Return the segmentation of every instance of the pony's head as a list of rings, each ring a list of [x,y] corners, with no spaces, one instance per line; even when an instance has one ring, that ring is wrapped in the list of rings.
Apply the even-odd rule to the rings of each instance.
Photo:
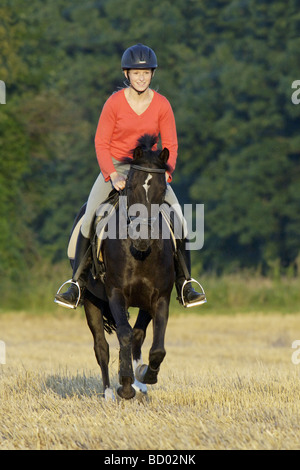
[[[132,152],[131,168],[128,175],[127,184],[127,195],[129,205],[136,203],[143,204],[150,209],[152,204],[160,204],[163,202],[166,189],[166,172],[169,168],[167,164],[169,153],[167,147],[162,150],[153,150],[153,147],[157,145],[158,136],[145,134],[137,141],[138,145]]]
[[[162,150],[152,149],[156,145],[158,140],[157,136],[145,134],[137,141],[138,145],[132,152],[132,159],[130,162],[131,167],[128,176],[126,187],[128,210],[131,226],[135,228],[133,235],[133,248],[139,252],[150,252],[151,230],[153,224],[158,216],[158,207],[163,203],[166,189],[166,172],[169,168],[167,163],[169,156],[169,152],[166,147]],[[140,228],[140,235],[137,237],[137,229]]]

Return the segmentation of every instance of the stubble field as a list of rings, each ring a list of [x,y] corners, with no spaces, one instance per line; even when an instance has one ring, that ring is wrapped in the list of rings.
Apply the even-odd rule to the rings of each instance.
[[[300,449],[300,366],[292,362],[292,342],[300,337],[299,315],[272,315],[248,314],[213,316],[187,313],[170,317],[166,338],[167,355],[161,367],[158,384],[148,387],[148,396],[138,395],[131,401],[106,402],[101,396],[101,383],[100,372],[94,356],[92,337],[81,310],[71,315],[61,308],[58,314],[37,316],[10,313],[0,315],[0,339],[6,344],[6,364],[0,365],[0,449],[30,449],[183,450],[218,449]],[[113,388],[118,387],[118,347],[116,335],[107,337],[111,347],[110,373]],[[152,330],[150,325],[142,357],[147,360]]]

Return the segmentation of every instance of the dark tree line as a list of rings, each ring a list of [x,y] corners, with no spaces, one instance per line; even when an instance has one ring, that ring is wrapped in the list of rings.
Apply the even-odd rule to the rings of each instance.
[[[294,266],[299,255],[300,214],[300,146],[299,123],[300,106],[292,103],[292,83],[299,78],[300,22],[299,3],[295,0],[202,0],[99,0],[83,2],[78,0],[39,1],[3,0],[0,7],[0,79],[6,83],[6,104],[0,106],[0,272],[13,275],[41,261],[53,264],[65,258],[68,235],[75,214],[85,201],[98,171],[93,142],[98,118],[105,101],[112,92],[124,84],[119,61],[125,48],[141,41],[156,50],[160,66],[151,85],[170,100],[176,117],[179,142],[179,157],[173,185],[182,203],[205,204],[205,241],[203,249],[194,255],[205,270],[222,272],[241,268],[260,267],[265,272],[278,259],[283,267]]]

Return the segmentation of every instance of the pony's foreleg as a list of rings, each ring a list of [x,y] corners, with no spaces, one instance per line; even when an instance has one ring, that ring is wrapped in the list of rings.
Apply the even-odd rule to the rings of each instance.
[[[131,356],[132,340],[132,329],[129,324],[117,327],[117,334],[119,341],[120,346],[119,357],[119,382],[121,386],[117,391],[122,398],[129,399],[134,397],[135,391],[131,385],[134,381],[133,369]]]
[[[127,318],[127,311],[123,297],[116,294],[109,300],[111,310],[117,327],[116,331],[120,346],[119,355],[119,382],[121,385],[117,391],[122,398],[129,399],[135,397],[135,391],[131,384],[134,382],[134,376],[132,362],[132,342],[133,332]]]
[[[100,309],[93,304],[89,299],[85,298],[84,303],[84,307],[86,315],[88,325],[92,333],[94,340],[94,349],[96,358],[102,372],[103,390],[104,397],[107,399],[112,399],[114,398],[112,390],[110,388],[109,371],[108,367],[109,359],[109,346],[106,340],[104,331],[102,314]]]
[[[141,351],[142,345],[145,339],[146,335],[146,330],[152,318],[146,311],[140,309],[136,322],[133,329],[132,354],[134,371],[136,371],[138,367],[143,364]],[[147,386],[139,381],[138,381],[136,377],[133,386],[135,390],[140,391],[145,394],[147,393]]]
[[[169,304],[166,300],[162,299],[159,303],[155,312],[153,316],[153,341],[152,346],[149,353],[149,365],[144,364],[137,367],[136,372],[136,379],[141,382],[145,384],[153,384],[157,383],[157,378],[161,363],[165,357],[166,353],[164,346],[165,333],[167,325],[168,319],[168,306]]]

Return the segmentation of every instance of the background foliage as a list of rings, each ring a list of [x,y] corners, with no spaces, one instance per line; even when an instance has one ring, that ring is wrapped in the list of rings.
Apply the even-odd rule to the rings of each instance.
[[[119,87],[124,86],[119,60],[126,47],[141,41],[156,50],[159,68],[152,86],[170,100],[175,113],[179,140],[179,157],[173,185],[182,203],[205,203],[205,241],[203,250],[193,254],[195,266],[207,272],[221,273],[238,271],[246,268],[265,274],[274,269],[296,272],[299,252],[300,214],[300,151],[299,119],[300,107],[291,102],[292,82],[299,78],[300,12],[297,0],[129,0],[97,0],[84,2],[77,0],[38,1],[2,0],[0,10],[0,79],[6,83],[6,104],[0,107],[0,268],[1,282],[0,291],[4,291],[7,280],[12,279],[16,287],[34,266],[43,264],[53,271],[56,264],[66,259],[66,247],[74,216],[86,199],[98,171],[93,142],[98,119],[105,100]]]

